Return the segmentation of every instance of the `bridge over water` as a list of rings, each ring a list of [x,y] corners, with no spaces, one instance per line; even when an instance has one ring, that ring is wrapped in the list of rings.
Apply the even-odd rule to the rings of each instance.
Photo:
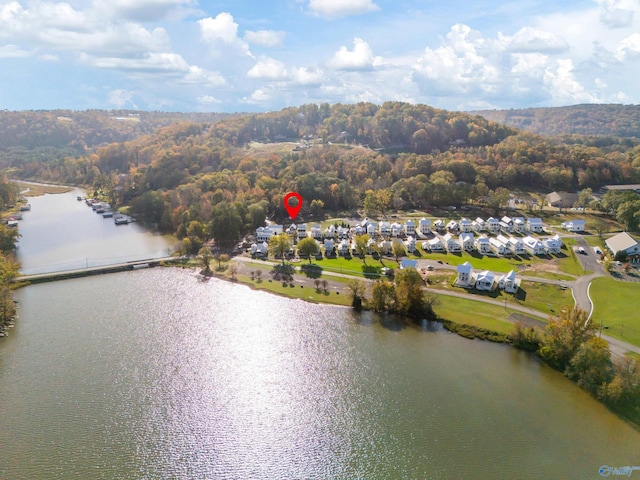
[[[185,257],[177,257],[173,256],[169,257],[137,260],[113,264],[66,270],[16,276],[13,280],[14,283],[28,283],[33,284],[95,275],[133,270],[141,268],[148,268],[157,266],[161,264],[174,263],[179,263],[184,261]]]

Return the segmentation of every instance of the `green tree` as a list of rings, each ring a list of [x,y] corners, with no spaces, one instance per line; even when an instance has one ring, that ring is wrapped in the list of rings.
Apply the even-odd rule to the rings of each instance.
[[[384,279],[379,279],[374,282],[372,286],[371,301],[371,305],[374,311],[384,311],[391,310],[394,304],[395,292],[394,284]]]
[[[347,284],[352,298],[352,307],[357,311],[361,310],[365,292],[366,292],[366,285],[363,281],[355,279],[351,279]]]
[[[617,410],[636,420],[640,419],[640,404],[637,399],[640,398],[640,362],[625,357],[623,360],[614,364],[614,377],[612,381],[599,390],[598,396]]]
[[[292,245],[290,237],[287,234],[283,233],[281,234],[272,236],[269,241],[268,249],[270,254],[276,258],[281,258],[284,266],[286,254],[290,251]]]
[[[198,254],[202,262],[203,268],[203,275],[211,275],[210,262],[213,258],[213,255],[209,247],[204,246],[200,248]]]
[[[238,213],[234,205],[222,202],[218,204],[213,211],[211,220],[208,225],[209,232],[219,248],[229,248],[239,239],[243,226],[243,222],[242,218]]]
[[[401,240],[397,239],[394,239],[392,243],[392,253],[394,254],[396,262],[398,262],[399,258],[399,257],[406,256],[407,252],[404,244]]]
[[[319,252],[319,247],[315,239],[311,238],[310,236],[299,241],[297,245],[298,251],[300,256],[307,257],[310,264],[311,264],[311,257],[315,255]]]
[[[577,382],[579,386],[595,394],[603,385],[611,381],[613,376],[613,366],[611,360],[608,344],[605,340],[594,336],[585,342],[581,344],[574,356],[571,359],[565,373],[569,378]]]
[[[559,316],[550,320],[545,328],[545,333],[542,340],[540,351],[540,355],[545,361],[558,370],[564,371],[582,344],[586,342],[593,337],[596,328],[594,322],[589,321],[587,313],[577,307],[571,309],[563,310]]]
[[[6,254],[13,251],[15,247],[16,242],[20,236],[17,228],[9,227],[3,224],[0,224],[0,251],[4,254]]]
[[[436,318],[433,310],[434,298],[428,295],[423,288],[424,284],[423,280],[418,271],[414,268],[406,268],[399,271],[395,276],[395,300],[396,310],[400,313],[418,318]]]
[[[324,211],[325,206],[324,202],[320,199],[315,199],[311,201],[310,205],[310,209],[311,213],[315,216],[320,216]]]
[[[578,206],[582,207],[586,207],[590,204],[593,194],[593,192],[591,188],[586,188],[582,190],[581,190],[578,195]]]
[[[364,265],[366,265],[366,259],[367,247],[370,237],[368,234],[358,235],[354,237],[356,252],[363,260]]]

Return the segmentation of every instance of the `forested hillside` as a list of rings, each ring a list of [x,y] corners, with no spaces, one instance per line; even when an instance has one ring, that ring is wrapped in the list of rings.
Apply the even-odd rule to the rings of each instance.
[[[197,123],[218,121],[231,115],[208,113],[184,113],[146,112],[122,110],[106,111],[102,110],[76,111],[64,110],[42,111],[16,111],[0,111],[0,162],[13,162],[31,159],[71,156],[84,154],[87,150],[100,145],[128,141],[143,135],[152,133],[160,127],[182,122],[192,122]]]
[[[640,105],[598,104],[585,104],[565,107],[516,109],[506,110],[487,110],[471,112],[484,118],[526,131],[542,135],[556,135],[571,134],[597,136],[632,138],[640,138]]]
[[[540,194],[554,190],[575,191],[611,183],[640,183],[640,148],[637,141],[612,138],[593,140],[587,137],[547,138],[520,132],[477,116],[434,109],[428,106],[391,102],[379,106],[365,103],[354,105],[307,105],[264,114],[239,115],[213,123],[182,123],[164,127],[155,132],[124,143],[113,143],[74,157],[11,161],[15,174],[29,178],[91,185],[117,205],[131,205],[134,215],[186,239],[187,251],[197,251],[204,238],[212,236],[221,244],[232,244],[241,234],[262,225],[266,215],[279,222],[288,218],[281,202],[287,191],[296,190],[305,200],[299,217],[305,220],[318,219],[326,212],[352,212],[362,207],[367,214],[395,209],[479,203],[497,209],[509,199],[509,189],[520,188]]]

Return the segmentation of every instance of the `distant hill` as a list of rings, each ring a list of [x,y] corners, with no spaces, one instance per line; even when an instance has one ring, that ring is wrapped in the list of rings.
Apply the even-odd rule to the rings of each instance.
[[[627,138],[640,138],[640,105],[600,104],[584,104],[565,107],[517,109],[505,110],[488,110],[469,112],[475,115],[479,115],[489,120],[497,122],[526,131],[542,135],[555,135],[572,134],[596,136],[611,136]]]

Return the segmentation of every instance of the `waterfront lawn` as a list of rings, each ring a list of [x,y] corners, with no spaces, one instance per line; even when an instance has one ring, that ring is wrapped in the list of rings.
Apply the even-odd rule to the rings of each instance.
[[[324,271],[328,271],[336,273],[342,273],[354,276],[371,278],[380,276],[380,269],[384,267],[395,269],[399,267],[398,263],[394,260],[388,257],[383,257],[379,260],[374,259],[373,257],[369,256],[364,260],[356,256],[350,257],[343,257],[339,256],[336,258],[324,258],[321,260],[312,260],[312,265],[319,265]]]
[[[574,304],[573,296],[570,288],[562,289],[559,285],[547,284],[536,282],[523,281],[520,290],[514,297],[509,295],[508,303],[515,302],[522,306],[534,309],[550,315],[559,313],[562,308],[571,308]],[[548,308],[551,304],[551,310]]]
[[[602,322],[604,326],[608,328],[605,333],[633,344],[640,347],[640,317],[637,312],[640,311],[640,284],[636,283],[618,281],[610,277],[600,277],[593,280],[590,290],[590,294],[594,304],[593,319],[597,322]]]
[[[434,310],[439,317],[457,323],[482,328],[504,334],[508,334],[513,330],[514,325],[506,319],[511,314],[502,307],[473,300],[443,295],[436,295],[438,300]]]

